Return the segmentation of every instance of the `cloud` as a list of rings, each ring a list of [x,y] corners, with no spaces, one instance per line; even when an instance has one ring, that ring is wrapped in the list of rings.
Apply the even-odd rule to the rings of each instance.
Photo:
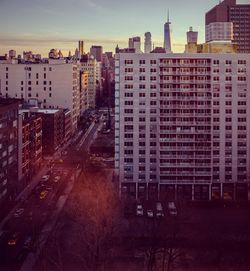
[[[47,36],[39,37],[30,33],[24,33],[18,36],[5,36],[0,38],[0,43],[3,44],[8,44],[12,43],[17,44],[24,44],[22,43],[28,44],[51,43],[55,42],[56,43],[61,43],[59,42],[66,43],[74,43],[78,42],[79,38],[73,38],[75,37],[70,38],[66,37],[66,38],[61,36],[55,37]],[[84,38],[84,42],[89,43],[104,44],[113,44],[122,43],[126,42],[126,39],[114,38],[115,39],[99,38],[92,38],[88,37],[90,38]]]

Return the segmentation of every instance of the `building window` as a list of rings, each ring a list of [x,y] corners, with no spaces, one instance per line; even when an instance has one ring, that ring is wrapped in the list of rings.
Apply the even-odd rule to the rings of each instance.
[[[133,97],[133,93],[131,92],[132,93],[128,92],[130,93],[125,93],[124,96],[127,97]]]
[[[128,64],[133,64],[133,60],[125,60],[125,65]]]
[[[125,105],[133,105],[133,101],[125,101]]]

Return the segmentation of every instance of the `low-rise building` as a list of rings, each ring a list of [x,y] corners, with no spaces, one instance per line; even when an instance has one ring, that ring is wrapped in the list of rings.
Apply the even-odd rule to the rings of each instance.
[[[29,111],[20,110],[19,114],[18,149],[18,179],[20,184],[20,188],[24,187],[30,182],[32,178],[35,174],[40,169],[42,162],[42,117]]]

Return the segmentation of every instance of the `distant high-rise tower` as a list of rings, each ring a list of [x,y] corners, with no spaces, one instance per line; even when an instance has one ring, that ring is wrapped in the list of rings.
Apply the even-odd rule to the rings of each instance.
[[[151,34],[150,32],[146,32],[145,35],[144,50],[145,53],[150,53],[152,51],[152,47]]]
[[[197,31],[193,31],[193,29],[194,28],[190,27],[188,32],[187,33],[187,44],[194,43],[192,44],[197,44],[198,38],[198,33]]]
[[[164,48],[166,52],[166,53],[170,53],[172,52],[171,47],[171,22],[169,20],[169,10],[168,13],[168,19],[166,23],[164,25]]]
[[[9,58],[11,59],[16,58],[16,51],[14,50],[9,50]]]
[[[90,55],[91,55],[97,60],[95,61],[101,62],[102,60],[103,49],[102,46],[92,45],[90,49]]]
[[[78,44],[78,49],[81,57],[84,53],[84,41],[79,41]]]
[[[141,38],[138,36],[136,37],[129,38],[129,42],[128,44],[130,49],[135,49],[135,53],[139,53],[143,52],[141,50]]]
[[[75,55],[74,56],[75,58],[80,59],[80,54],[78,48],[76,48],[75,51]]]

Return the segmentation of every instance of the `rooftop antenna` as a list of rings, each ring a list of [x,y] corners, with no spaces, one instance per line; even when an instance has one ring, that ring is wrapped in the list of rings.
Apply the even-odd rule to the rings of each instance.
[[[168,7],[167,16],[167,21],[169,24],[169,9]]]

